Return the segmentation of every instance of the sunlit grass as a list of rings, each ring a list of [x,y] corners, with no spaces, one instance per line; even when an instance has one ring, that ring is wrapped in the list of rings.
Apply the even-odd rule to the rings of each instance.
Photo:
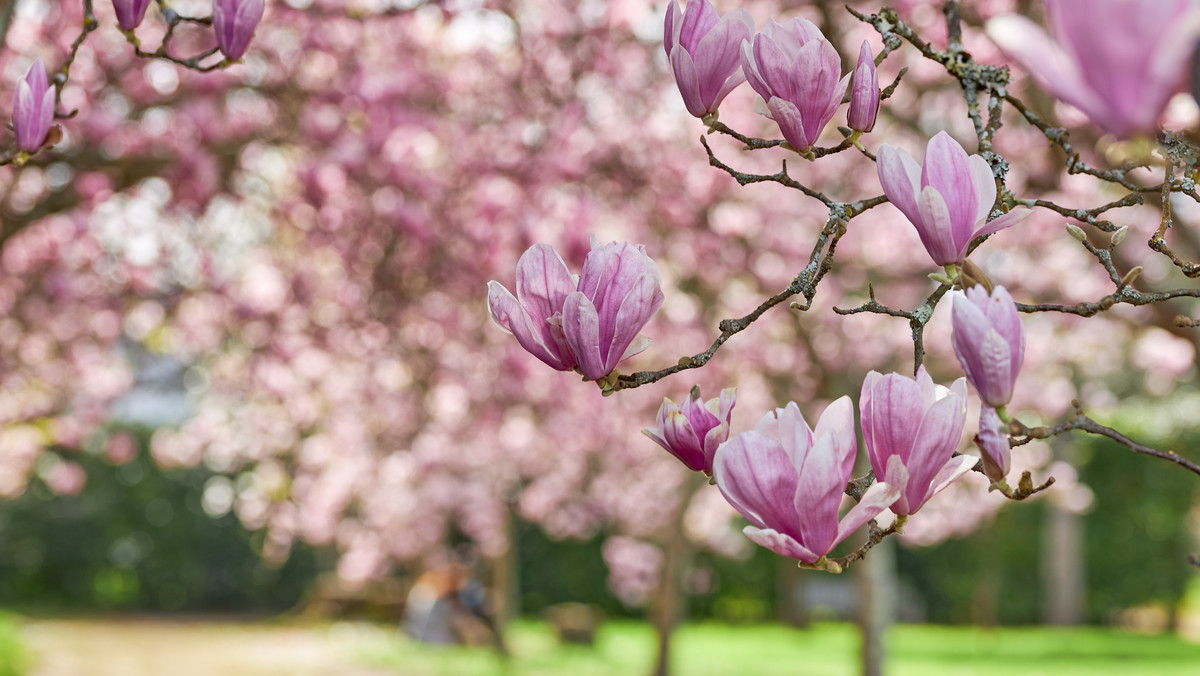
[[[898,626],[889,635],[890,659],[887,672],[895,676],[1139,676],[1193,676],[1200,673],[1200,648],[1171,636],[1146,636],[1099,628],[1009,628],[990,630],[968,627]],[[374,666],[385,667],[405,676],[543,675],[564,674],[579,676],[650,673],[655,652],[655,637],[649,625],[635,622],[608,622],[601,629],[594,647],[560,646],[547,625],[523,620],[511,626],[508,638],[513,657],[507,664],[487,649],[421,645],[399,633],[383,632],[356,635],[353,642],[356,656]],[[804,631],[773,625],[740,626],[705,623],[685,626],[675,636],[672,665],[675,673],[688,676],[742,674],[813,676],[850,676],[857,673],[858,637],[852,625],[820,624]]]
[[[27,667],[27,655],[21,642],[20,629],[18,622],[14,617],[6,613],[0,612],[0,676],[23,676]]]

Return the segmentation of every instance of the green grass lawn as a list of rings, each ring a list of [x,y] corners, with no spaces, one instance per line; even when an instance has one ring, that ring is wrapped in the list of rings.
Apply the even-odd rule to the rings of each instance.
[[[27,667],[27,657],[19,633],[19,624],[13,616],[6,613],[0,612],[0,676],[23,676]]]
[[[1188,644],[1172,636],[1146,636],[1099,628],[1009,628],[990,630],[966,627],[898,626],[889,635],[890,660],[887,673],[894,676],[1200,676],[1200,645]],[[390,668],[405,676],[545,675],[596,676],[615,674],[648,675],[652,666],[656,638],[647,624],[626,621],[605,623],[594,647],[560,646],[545,623],[523,621],[513,625],[507,638],[514,656],[507,666],[487,649],[419,645],[398,632],[359,634],[354,639],[354,653],[370,665]],[[805,631],[770,625],[729,625],[705,623],[684,626],[675,637],[672,667],[677,675],[728,675],[851,676],[857,673],[858,636],[852,625],[822,624]]]

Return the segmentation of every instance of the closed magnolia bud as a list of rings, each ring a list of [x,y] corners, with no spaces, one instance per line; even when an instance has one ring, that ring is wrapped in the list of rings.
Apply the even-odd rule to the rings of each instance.
[[[1115,246],[1121,243],[1127,235],[1129,230],[1128,226],[1122,226],[1113,232],[1111,239],[1111,244]]]
[[[968,289],[964,295],[955,295],[952,307],[952,343],[957,358],[985,404],[997,408],[1005,406],[1011,398],[1014,383],[1023,361],[1024,335],[1017,307],[1003,286],[996,286],[992,294],[988,294],[981,285]]]
[[[264,0],[213,0],[213,27],[219,49],[228,60],[233,61],[240,59],[247,49],[264,11]]]
[[[152,0],[113,0],[113,5],[119,26],[122,30],[130,31],[136,28],[141,23]]]
[[[48,75],[42,62],[39,58],[31,66],[25,78],[18,83],[14,98],[12,122],[18,150],[32,153],[41,148],[45,141],[54,117],[55,103],[55,89],[49,85]]]
[[[859,59],[853,74],[847,118],[849,128],[862,132],[868,132],[872,130],[875,123],[880,102],[877,71],[868,41],[864,41],[861,46]]]
[[[1136,266],[1128,272],[1126,274],[1121,281],[1123,286],[1131,285],[1140,275],[1144,269],[1142,266]]]
[[[1082,229],[1075,225],[1070,223],[1066,223],[1065,227],[1070,236],[1081,242],[1085,242],[1087,239],[1087,235]]]

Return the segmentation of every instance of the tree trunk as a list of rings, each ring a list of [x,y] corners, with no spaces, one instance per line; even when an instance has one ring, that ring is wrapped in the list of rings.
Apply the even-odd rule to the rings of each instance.
[[[1081,516],[1058,507],[1053,501],[1046,501],[1046,519],[1042,547],[1043,597],[1046,602],[1043,612],[1044,622],[1051,625],[1068,626],[1082,624],[1085,613],[1085,576],[1083,520]],[[1055,459],[1071,462],[1073,453],[1069,442],[1062,442],[1058,437],[1052,445]]]
[[[778,621],[797,628],[806,628],[810,621],[807,605],[804,598],[804,589],[807,579],[805,572],[800,570],[792,559],[785,559],[781,557],[779,563],[776,576],[777,616]]]
[[[888,537],[874,547],[870,552],[856,567],[859,606],[858,617],[862,639],[861,658],[861,672],[863,676],[883,676],[886,652],[885,633],[894,620],[895,610],[895,592],[896,584],[894,539]]]

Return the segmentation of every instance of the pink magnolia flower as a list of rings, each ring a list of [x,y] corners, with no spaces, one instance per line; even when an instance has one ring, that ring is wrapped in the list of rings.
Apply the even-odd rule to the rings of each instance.
[[[214,0],[212,18],[218,46],[223,55],[231,61],[239,60],[246,51],[264,11],[264,0]]]
[[[812,22],[797,17],[784,26],[772,20],[750,41],[743,42],[741,48],[741,62],[744,73],[751,86],[763,99],[766,109],[763,113],[778,124],[787,142],[798,151],[805,150],[816,142],[825,126],[832,118],[846,91],[850,76],[840,78],[841,61],[837,51]]]
[[[513,334],[524,349],[551,367],[563,371],[574,369],[577,363],[575,356],[567,342],[562,328],[562,309],[568,295],[575,291],[576,282],[558,253],[549,244],[537,243],[524,252],[517,263],[516,278],[516,297],[497,281],[490,281],[488,285],[488,299],[491,318],[503,329]]]
[[[860,501],[839,522],[838,515],[846,483],[850,479],[857,447],[852,403],[848,397],[842,397],[829,405],[819,419],[815,430],[811,430],[794,402],[765,416],[754,429],[734,436],[718,448],[714,462],[714,473],[719,490],[733,507],[751,522],[743,531],[754,542],[779,554],[813,564],[830,552],[836,545],[899,498],[899,489],[881,481],[871,486]]]
[[[864,381],[859,402],[864,440],[875,477],[900,490],[900,498],[890,507],[896,515],[912,515],[931,497],[974,466],[979,458],[965,455],[952,457],[958,445],[965,422],[967,393],[965,378],[959,378],[949,389],[934,384],[922,365],[915,379],[896,373],[884,375],[871,371]]]
[[[985,404],[981,409],[978,433],[974,440],[982,452],[983,469],[986,476],[994,481],[999,481],[1005,478],[1010,470],[1011,460],[1008,427],[999,417],[995,409]]]
[[[1153,129],[1172,95],[1178,91],[1186,78],[1200,28],[1200,3],[1194,0],[1044,0],[1050,33],[1023,17],[1011,14],[989,20],[986,33],[1005,53],[1029,72],[1043,89],[1084,112],[1096,125],[1121,138]]]
[[[574,353],[581,373],[589,379],[597,380],[609,374],[621,360],[645,350],[651,342],[640,331],[661,306],[664,300],[659,269],[641,245],[614,242],[602,246],[593,237],[592,248],[586,258],[576,291],[566,297],[562,311],[563,330],[568,344]]]
[[[556,370],[578,369],[588,379],[597,380],[609,374],[618,362],[647,348],[651,341],[638,333],[663,303],[660,274],[657,266],[640,245],[625,243],[600,244],[594,239],[578,281],[570,274],[561,258],[548,244],[536,244],[522,255],[517,265],[517,292],[515,296],[495,280],[488,283],[489,308],[492,318],[501,328],[512,333],[526,350]]]
[[[33,152],[39,149],[44,143],[54,118],[55,102],[55,89],[49,86],[49,80],[43,63],[39,58],[31,66],[25,78],[18,83],[14,98],[13,125],[17,148],[22,151]]]
[[[664,48],[670,61],[676,82],[689,112],[698,118],[716,112],[723,99],[736,87],[745,81],[745,75],[740,71],[739,54],[740,45],[754,34],[754,20],[746,10],[740,9],[719,16],[708,0],[691,0],[683,11],[675,0],[670,1],[665,20]]]
[[[963,262],[972,238],[1006,229],[1031,213],[1025,207],[1018,207],[989,222],[985,222],[996,200],[996,187],[991,169],[980,155],[968,156],[959,143],[943,131],[934,136],[928,143],[924,165],[918,164],[908,152],[883,144],[877,154],[877,172],[886,196],[915,226],[923,244],[934,262],[942,266]]]
[[[121,28],[127,31],[135,29],[143,20],[147,10],[153,0],[113,0],[113,4],[118,23]]]
[[[1005,406],[1012,397],[1013,387],[1023,361],[1024,349],[1024,332],[1015,303],[1003,286],[995,287],[991,296],[983,286],[973,286],[963,294],[955,294],[952,307],[953,345],[955,353],[969,380],[985,404],[994,408]]]
[[[850,98],[847,116],[848,126],[856,131],[868,132],[872,130],[875,123],[880,102],[877,70],[868,41],[864,41],[861,46],[859,59],[854,71],[850,87]]]
[[[729,438],[730,430],[730,418],[735,402],[735,391],[732,387],[722,390],[720,397],[701,403],[699,387],[693,389],[682,406],[665,397],[657,415],[657,427],[644,429],[643,433],[680,460],[690,469],[711,475],[713,468],[713,459],[718,446]]]

